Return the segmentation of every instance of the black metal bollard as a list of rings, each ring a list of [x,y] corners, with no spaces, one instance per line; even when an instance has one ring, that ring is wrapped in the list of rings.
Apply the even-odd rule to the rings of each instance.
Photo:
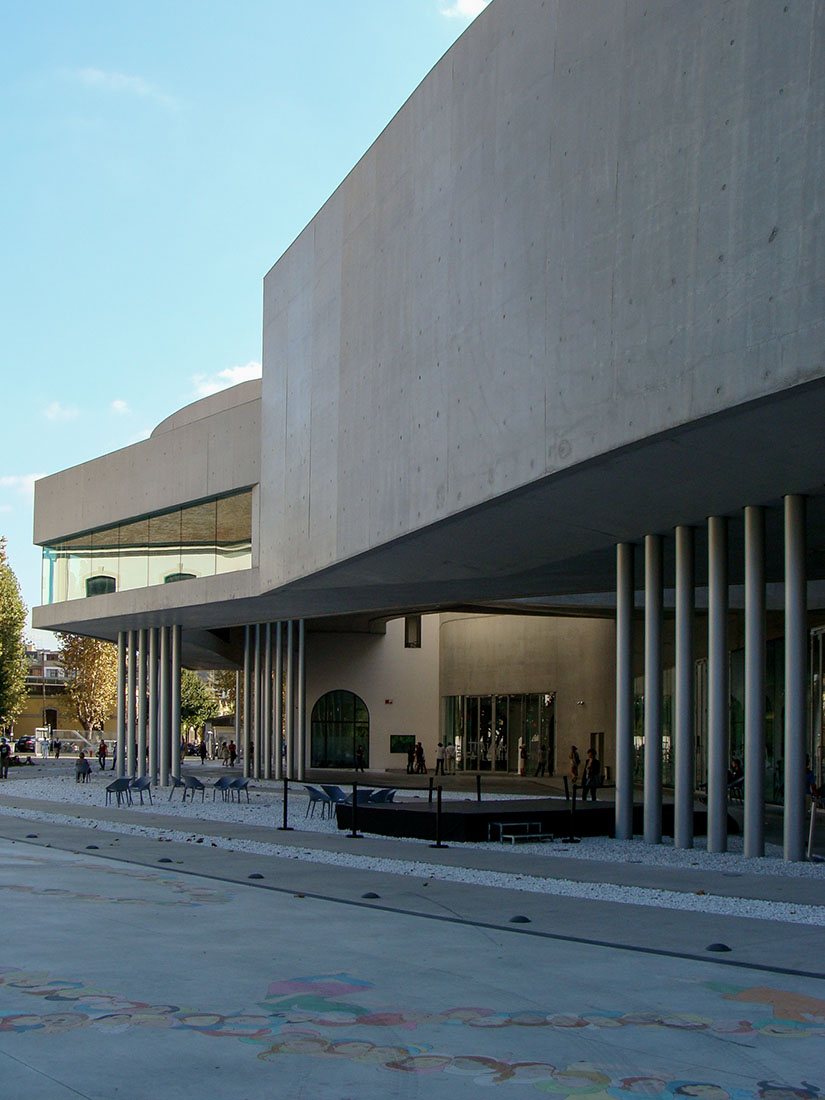
[[[357,820],[358,810],[358,786],[357,782],[353,782],[352,787],[352,813],[351,832],[346,834],[347,838],[351,838],[355,839],[362,838],[362,834],[358,832]]]
[[[428,802],[431,806],[433,799],[433,791],[434,779],[431,775],[429,778],[429,783]]]
[[[288,779],[285,775],[283,778],[283,825],[278,827],[278,831],[293,831],[292,827],[288,826]]]
[[[481,775],[477,773],[476,777],[477,793],[477,802],[482,802],[481,789]]]
[[[450,846],[442,843],[441,838],[441,824],[442,802],[442,787],[440,784],[437,789],[436,812],[436,842],[430,845],[431,848],[446,848]]]
[[[570,835],[564,839],[564,843],[568,843],[572,844],[581,842],[575,835],[575,822],[576,796],[577,784],[573,780],[572,787],[572,792],[570,816]],[[565,783],[567,781],[565,776]]]

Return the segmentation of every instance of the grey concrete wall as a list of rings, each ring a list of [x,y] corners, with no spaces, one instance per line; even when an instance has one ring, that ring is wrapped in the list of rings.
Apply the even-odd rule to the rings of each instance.
[[[229,391],[189,406],[159,426],[162,430],[147,440],[39,480],[35,485],[34,542],[40,544],[240,488],[258,484],[260,467],[260,400],[256,395],[257,383],[245,383],[235,389],[244,391],[239,395]]]
[[[265,280],[262,472],[262,587],[270,588],[636,440],[824,374],[825,251],[821,229],[825,149],[825,5],[819,0],[545,0],[495,0],[437,66]]]
[[[556,756],[554,771],[564,773],[571,745],[588,748],[591,732],[605,732],[604,760],[612,766],[615,750],[615,625],[611,620],[513,616],[463,615],[441,615],[440,640],[440,696],[556,692]]]

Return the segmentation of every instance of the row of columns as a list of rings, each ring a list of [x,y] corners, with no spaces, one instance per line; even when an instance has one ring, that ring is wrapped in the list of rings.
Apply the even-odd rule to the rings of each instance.
[[[804,858],[804,777],[806,722],[807,619],[805,550],[806,540],[806,498],[791,494],[784,501],[785,600],[784,853],[786,861]],[[765,509],[759,505],[745,508],[745,654],[744,855],[764,856],[765,680]],[[707,777],[708,851],[723,852],[727,849],[727,782],[730,698],[728,632],[728,518],[717,516],[708,518],[708,630]],[[695,574],[695,535],[692,526],[675,528],[675,682],[673,747],[675,752],[674,831],[677,848],[693,847],[695,743],[694,667]],[[662,842],[662,720],[663,536],[653,533],[644,539],[644,678],[644,838],[649,844]],[[616,838],[625,839],[633,836],[633,640],[635,568],[633,543],[617,545],[616,688]]]
[[[306,757],[306,669],[304,620],[290,620],[285,622],[254,624],[245,627],[244,658],[241,690],[243,720],[240,734],[245,778],[281,779],[283,775],[300,780],[305,779]]]
[[[117,693],[117,758],[116,771],[118,776],[142,777],[149,775],[154,783],[168,786],[170,773],[179,777],[181,736],[180,719],[181,648],[181,626],[172,626],[123,631],[118,634]]]

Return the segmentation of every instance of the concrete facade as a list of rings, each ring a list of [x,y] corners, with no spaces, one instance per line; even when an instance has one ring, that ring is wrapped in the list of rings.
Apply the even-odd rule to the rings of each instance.
[[[821,438],[825,412],[825,251],[821,227],[825,148],[825,10],[819,0],[647,0],[494,0],[433,70],[264,280],[263,379],[196,403],[162,423],[149,441],[42,480],[36,488],[35,540],[46,543],[247,487],[254,491],[251,569],[98,596],[37,608],[34,624],[110,638],[149,629],[175,631],[184,664],[243,666],[248,706],[259,710],[274,658],[270,622],[289,632],[284,719],[302,768],[313,697],[347,673],[369,698],[383,738],[396,724],[379,699],[399,697],[412,723],[428,726],[451,685],[478,683],[478,692],[546,690],[533,682],[545,666],[559,677],[557,720],[572,741],[591,729],[617,729],[618,822],[629,820],[635,618],[644,606],[649,809],[661,802],[661,668],[676,588],[682,594],[675,656],[683,695],[695,653],[696,606],[708,607],[709,798],[718,809],[724,779],[728,603],[745,584],[751,670],[758,667],[765,592],[779,590],[790,686],[784,753],[792,771],[804,756],[804,654],[811,612],[825,607],[825,501]],[[436,657],[392,650],[401,615],[442,613]],[[526,611],[593,617],[512,624],[451,617]],[[684,812],[693,794],[686,769],[677,797]],[[794,776],[784,782],[794,797],[793,836],[801,821]],[[598,720],[570,708],[593,697]],[[611,654],[609,621],[616,612],[619,631]],[[760,688],[750,679],[751,711]]]

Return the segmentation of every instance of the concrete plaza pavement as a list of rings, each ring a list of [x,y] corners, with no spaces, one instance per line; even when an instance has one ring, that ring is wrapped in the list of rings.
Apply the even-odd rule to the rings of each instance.
[[[595,1100],[695,1096],[716,1100],[798,1100],[825,1094],[825,935],[821,927],[550,896],[305,860],[210,846],[216,830],[240,840],[245,826],[197,822],[198,844],[103,831],[105,816],[180,830],[159,801],[151,812],[95,809],[102,827],[0,816],[0,882],[6,931],[0,981],[0,1095],[7,1099],[190,1097],[206,1090],[231,1099],[251,1097],[466,1097],[480,1086]],[[280,833],[278,843],[402,859],[537,872],[526,854],[499,850],[432,849],[387,839]],[[778,889],[774,878],[564,860],[542,860],[542,874],[600,876],[631,884],[654,879],[671,889],[736,890],[740,896],[764,896]],[[822,904],[821,880],[783,880],[782,897]],[[727,954],[706,951],[716,941],[732,947]],[[12,784],[1,800],[11,810]]]

